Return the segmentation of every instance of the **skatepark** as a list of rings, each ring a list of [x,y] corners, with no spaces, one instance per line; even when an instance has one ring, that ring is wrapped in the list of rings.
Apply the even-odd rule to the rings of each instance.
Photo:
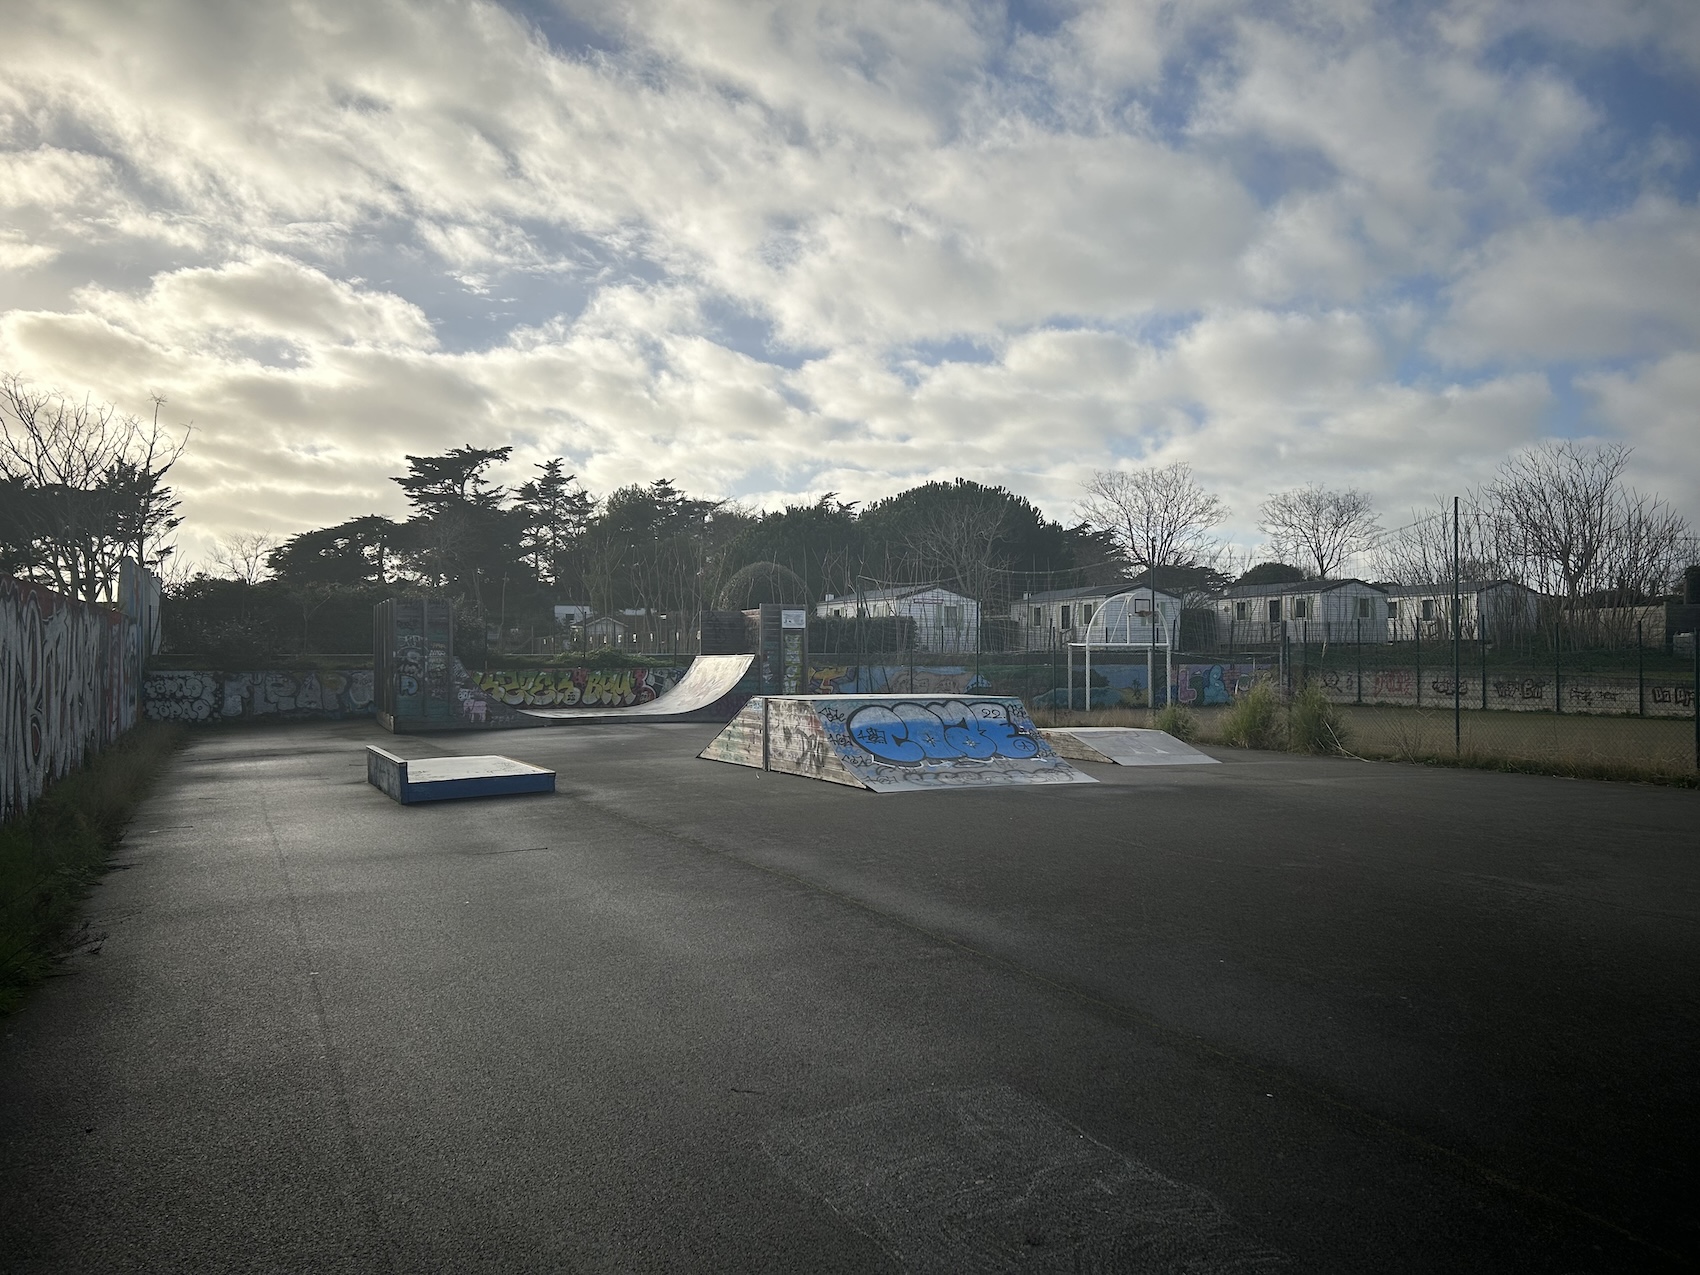
[[[894,798],[753,765],[703,760],[724,725],[627,720],[485,734],[393,734],[364,721],[197,733],[135,822],[88,915],[105,940],[5,1025],[6,1214],[0,1232],[8,1269],[1440,1270],[1673,1270],[1696,1251],[1690,1165],[1699,887],[1690,792],[1237,751],[1187,765],[1073,763],[1096,782],[985,787]],[[367,781],[369,746],[415,762],[499,752],[555,776],[555,791],[403,806]]]

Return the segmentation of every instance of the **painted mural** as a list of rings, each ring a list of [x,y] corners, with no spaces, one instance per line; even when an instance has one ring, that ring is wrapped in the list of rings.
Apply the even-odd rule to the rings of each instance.
[[[156,671],[149,674],[143,684],[143,713],[152,720],[211,722],[250,719],[336,719],[374,714],[374,673],[370,667],[334,670]],[[521,708],[563,706],[628,706],[650,701],[673,686],[684,671],[676,667],[469,671],[456,662],[449,678],[459,725],[492,726],[519,724]],[[422,661],[418,672],[422,681],[431,676],[428,665]]]
[[[46,784],[80,766],[89,752],[105,746],[136,722],[135,687],[127,655],[133,645],[123,616],[110,609],[80,602],[8,576],[0,576],[0,820],[22,813],[42,792]]]
[[[1482,676],[1466,668],[1458,683],[1458,697],[1465,709],[1482,709],[1484,701],[1488,710],[1688,718],[1694,715],[1695,693],[1691,683],[1652,678],[1643,688],[1636,678],[1542,672],[1524,674],[1488,672],[1485,697]],[[1455,691],[1450,667],[1419,670],[1413,666],[1363,669],[1361,680],[1361,702],[1368,704],[1450,707]],[[1360,678],[1355,669],[1326,669],[1314,678],[1329,698],[1342,703],[1360,702]]]
[[[370,668],[336,670],[170,671],[151,671],[143,683],[143,713],[150,719],[193,723],[263,718],[296,719],[335,719],[370,715],[373,710],[373,674]]]

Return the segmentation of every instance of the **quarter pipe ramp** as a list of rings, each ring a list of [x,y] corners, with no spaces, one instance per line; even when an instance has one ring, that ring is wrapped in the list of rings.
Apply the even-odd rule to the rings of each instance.
[[[1020,699],[1012,697],[868,696],[786,696],[753,698],[699,757],[807,777],[883,793],[1015,785],[1047,785],[1097,782],[1062,759],[1037,732]]]
[[[600,721],[681,722],[731,720],[755,689],[755,655],[700,655],[695,658],[683,677],[673,688],[652,701],[628,707],[544,709],[523,709],[522,715],[547,724]]]

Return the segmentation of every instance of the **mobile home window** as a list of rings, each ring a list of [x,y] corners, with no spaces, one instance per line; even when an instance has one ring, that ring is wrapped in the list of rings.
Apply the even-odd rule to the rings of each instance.
[[[1357,618],[1362,619],[1366,619],[1371,617],[1371,600],[1368,598],[1359,598],[1357,601]]]
[[[1435,605],[1433,599],[1423,599],[1421,605],[1421,618],[1425,620],[1431,620],[1435,618]]]
[[[945,604],[944,609],[944,617],[945,625],[950,628],[961,628],[963,624],[963,609],[961,605]]]
[[[1243,601],[1235,603],[1235,620],[1246,620],[1249,616],[1249,603]]]
[[[1268,602],[1268,618],[1271,623],[1279,622],[1281,619],[1281,603],[1279,599],[1275,599]]]
[[[1397,620],[1399,612],[1399,602],[1395,599],[1388,601],[1387,606],[1388,616],[1390,620]]]
[[[1305,598],[1299,598],[1294,601],[1293,615],[1295,619],[1309,619],[1309,600]]]
[[[1067,605],[1060,607],[1060,627],[1065,629],[1070,627],[1070,609]]]
[[[1043,615],[1042,608],[1031,608],[1031,626],[1037,628],[1043,626]]]
[[[1082,604],[1082,623],[1086,625],[1090,625],[1094,612],[1093,604]]]

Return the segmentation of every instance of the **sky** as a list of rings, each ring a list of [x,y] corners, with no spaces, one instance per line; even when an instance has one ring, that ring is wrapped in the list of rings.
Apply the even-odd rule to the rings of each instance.
[[[1309,482],[1366,489],[1388,523],[1485,479],[1511,450],[1555,436],[1631,444],[1634,482],[1700,517],[1700,4],[1685,0],[1008,3],[527,0],[504,3],[0,1],[0,370],[145,415],[193,427],[190,448],[173,471],[189,556],[230,535],[287,535],[373,511],[402,515],[403,455],[513,445],[512,482],[559,455],[593,493],[667,476],[692,493],[772,508],[824,495],[868,501],[930,479],[960,476],[1008,486],[1068,522],[1092,470],[1185,461],[1232,508],[1228,533],[1255,542],[1258,504],[1272,492]]]

